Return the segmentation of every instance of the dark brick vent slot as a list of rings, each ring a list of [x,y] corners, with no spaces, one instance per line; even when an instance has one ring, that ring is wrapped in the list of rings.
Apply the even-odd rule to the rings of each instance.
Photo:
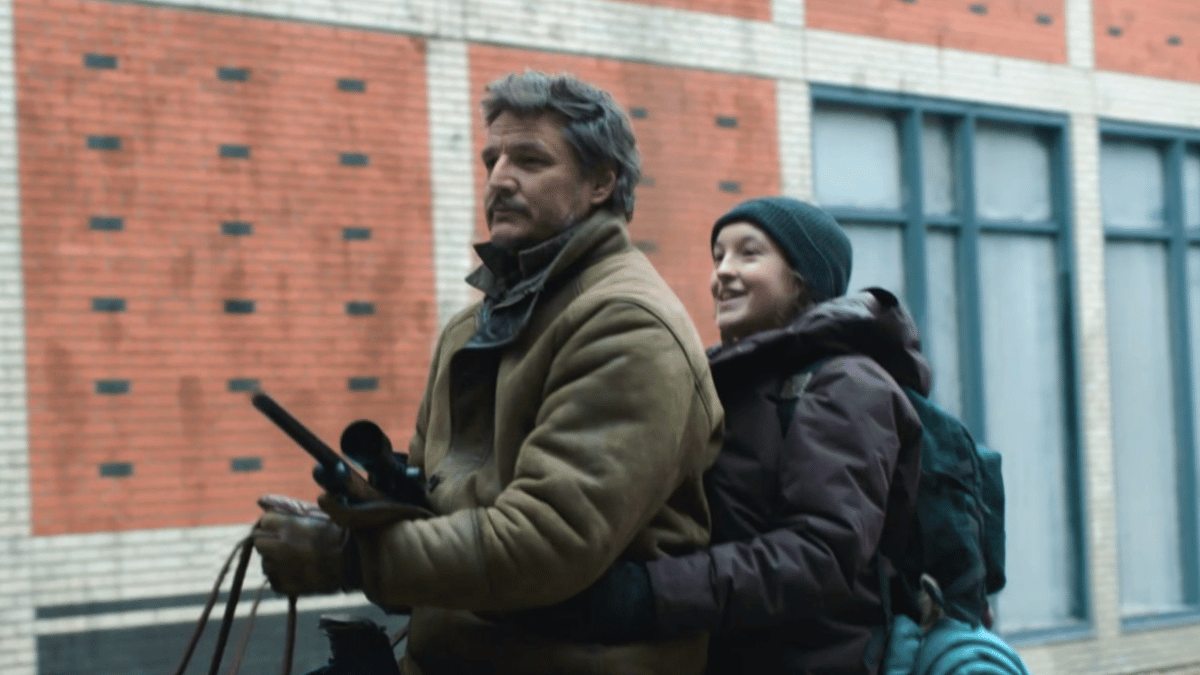
[[[133,473],[133,464],[130,462],[106,462],[99,465],[99,473],[100,477],[111,478],[119,478],[131,476]]]
[[[130,381],[126,379],[111,379],[107,380],[97,380],[94,384],[96,394],[103,395],[123,395],[129,393],[131,386]]]
[[[91,216],[89,220],[89,227],[91,230],[104,231],[120,231],[124,229],[124,219],[120,217],[100,216]]]
[[[118,66],[118,60],[116,56],[104,54],[89,53],[84,55],[83,62],[85,67],[93,69],[116,69]]]
[[[378,378],[372,377],[353,377],[348,379],[348,389],[351,391],[374,391],[378,389]]]
[[[224,301],[224,311],[228,314],[247,314],[254,313],[255,309],[255,303],[253,300],[237,299],[228,299]]]
[[[234,378],[227,381],[228,391],[236,393],[256,391],[259,387],[259,380],[254,378]]]
[[[261,457],[242,457],[240,458],[233,458],[230,463],[232,472],[252,472],[261,471],[263,466]]]

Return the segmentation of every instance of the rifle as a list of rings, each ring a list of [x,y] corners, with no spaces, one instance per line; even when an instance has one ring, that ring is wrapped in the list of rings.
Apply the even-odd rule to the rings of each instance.
[[[420,468],[407,466],[406,455],[394,452],[390,440],[377,424],[368,420],[359,420],[350,424],[341,434],[340,445],[343,453],[368,471],[367,481],[353,470],[342,457],[300,422],[264,391],[255,391],[251,397],[251,404],[261,412],[318,462],[313,471],[313,478],[321,487],[351,503],[375,500],[381,497],[401,503],[430,508]]]

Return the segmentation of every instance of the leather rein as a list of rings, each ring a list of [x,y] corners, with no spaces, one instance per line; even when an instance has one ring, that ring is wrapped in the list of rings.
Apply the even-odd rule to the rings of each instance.
[[[247,536],[237,542],[221,569],[181,660],[173,675],[183,675],[204,631],[220,593],[221,586],[235,557],[239,560],[233,577],[208,674],[217,675],[233,624],[236,609],[253,549],[253,537]],[[235,675],[239,672],[266,583],[264,583],[258,590],[230,668],[227,674]],[[294,653],[297,614],[296,609],[296,597],[288,597],[287,629],[281,675],[290,675]]]
[[[236,543],[222,567],[210,592],[192,635],[174,675],[184,674],[208,623],[209,618],[220,594],[220,589],[234,559],[238,560],[209,669],[207,675],[217,675],[234,621],[235,613],[253,549],[253,536],[247,536]],[[239,671],[267,582],[263,582],[257,591],[236,651],[227,675],[236,675]],[[293,663],[297,622],[296,596],[289,596],[283,661],[281,671],[282,675],[291,675]],[[393,649],[408,634],[407,624],[391,636],[389,641]]]

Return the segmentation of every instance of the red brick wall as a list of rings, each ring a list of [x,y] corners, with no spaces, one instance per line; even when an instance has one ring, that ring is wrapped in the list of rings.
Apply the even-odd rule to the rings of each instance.
[[[1064,0],[809,0],[806,4],[806,20],[809,27],[980,52],[1059,63],[1066,61]]]
[[[1200,82],[1200,5],[1194,0],[1093,0],[1094,33],[1096,68],[1164,78]]]
[[[568,71],[610,92],[626,110],[644,111],[644,117],[632,119],[643,161],[644,183],[638,187],[635,213],[629,232],[687,306],[707,343],[716,342],[708,284],[711,261],[709,231],[714,220],[742,199],[779,192],[779,175],[774,84],[768,80],[616,61],[477,46],[470,49],[472,91],[479,98],[486,83],[505,74],[530,68],[553,73]],[[481,196],[485,174],[480,164],[476,166],[477,191]],[[482,148],[483,128],[481,121],[475,136],[476,151]],[[717,117],[736,119],[734,127],[718,126]],[[486,230],[481,214],[478,228],[482,238]]]
[[[771,0],[631,0],[636,3],[709,13],[726,15],[755,20],[768,21],[772,18]]]
[[[345,423],[364,416],[379,421],[400,446],[407,440],[423,384],[435,323],[432,268],[426,91],[422,41],[392,35],[221,15],[85,1],[17,0],[15,18],[34,530],[37,535],[249,521],[255,496],[269,490],[313,497],[310,460],[227,385],[231,378],[254,378],[332,444]],[[105,379],[129,380],[128,394],[98,395],[94,382]],[[132,463],[132,475],[102,478],[99,466],[106,462]],[[122,231],[91,230],[92,216],[123,217]],[[96,297],[125,299],[123,313],[93,312]],[[87,149],[91,135],[118,136],[120,150]],[[249,159],[219,158],[220,144],[249,145]],[[225,299],[253,299],[253,314],[226,314]],[[85,53],[116,57],[116,68],[85,68]],[[216,76],[218,67],[247,68],[247,81],[223,81]],[[350,377],[378,377],[376,391],[348,391]],[[225,220],[252,223],[250,236],[222,235]],[[351,301],[373,302],[374,316],[349,316],[344,306]],[[260,458],[262,471],[233,472],[233,458]],[[371,227],[369,241],[343,241],[344,227]],[[368,166],[343,166],[341,153],[367,153]],[[343,91],[338,78],[361,80],[365,92]]]

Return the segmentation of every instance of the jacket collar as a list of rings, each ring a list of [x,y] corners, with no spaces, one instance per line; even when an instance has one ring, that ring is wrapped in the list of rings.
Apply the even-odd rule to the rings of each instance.
[[[477,314],[477,331],[465,346],[475,348],[499,348],[514,341],[528,322],[544,289],[564,276],[579,263],[599,258],[631,246],[624,218],[610,211],[601,210],[551,239],[514,254],[500,249],[488,243],[477,245],[476,250],[483,263],[466,278],[467,283],[483,292],[485,297]]]
[[[490,242],[482,242],[474,247],[482,263],[465,281],[481,291],[488,297],[499,298],[522,283],[537,283],[543,280],[543,274],[579,229],[578,225],[565,230],[551,239],[515,253],[498,247]]]
[[[758,372],[760,368],[770,368],[784,374],[798,371],[817,360],[839,355],[862,354],[875,360],[901,384],[927,395],[931,386],[932,374],[926,361],[920,352],[920,342],[915,322],[893,294],[881,288],[870,288],[865,291],[832,299],[814,306],[784,327],[760,332],[730,344],[711,347],[708,352],[714,378],[733,377],[742,371]]]

